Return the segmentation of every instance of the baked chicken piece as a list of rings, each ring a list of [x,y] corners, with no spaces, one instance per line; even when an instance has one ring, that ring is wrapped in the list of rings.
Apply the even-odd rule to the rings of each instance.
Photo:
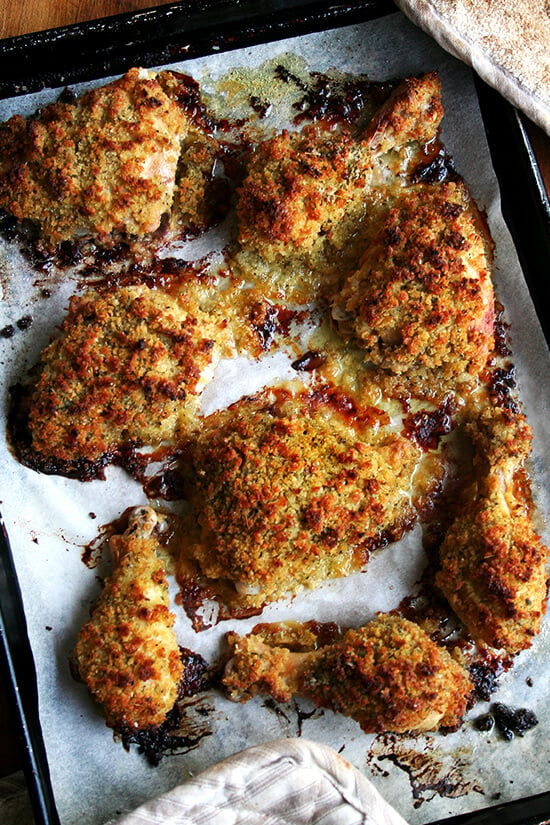
[[[334,131],[317,124],[292,133],[285,131],[262,143],[255,152],[240,190],[238,203],[239,239],[242,248],[255,250],[265,262],[290,255],[316,255],[329,240],[342,249],[357,230],[357,220],[384,207],[393,187],[397,190],[406,182],[406,174],[427,157],[422,148],[426,142],[435,140],[442,116],[440,80],[434,72],[423,77],[405,80],[372,120],[363,135],[356,137],[347,130]],[[344,231],[350,219],[349,232]]]
[[[332,314],[342,334],[355,340],[364,351],[366,360],[378,367],[397,374],[436,370],[450,379],[459,379],[465,374],[476,376],[485,366],[494,344],[494,296],[491,276],[492,262],[492,247],[487,226],[462,183],[449,182],[438,185],[421,185],[405,190],[368,246],[357,270],[349,276],[333,301]]]
[[[102,707],[109,726],[115,729],[144,729],[160,726],[175,703],[183,670],[181,654],[173,629],[175,619],[168,606],[168,587],[163,565],[155,553],[158,543],[155,532],[159,524],[159,516],[149,507],[139,507],[128,512],[128,526],[123,534],[110,537],[110,544],[114,567],[112,575],[106,579],[104,589],[90,619],[80,631],[75,651],[76,668],[79,676]]]
[[[245,638],[231,632],[227,637],[231,652],[222,681],[231,699],[244,702],[257,694],[270,695],[279,701],[287,702],[295,695],[311,700],[317,705],[354,718],[365,733],[423,731],[457,727],[465,712],[473,687],[466,670],[443,648],[437,646],[419,626],[408,620],[392,615],[382,614],[362,628],[348,630],[337,640],[320,646],[308,625],[290,625],[286,635],[284,625],[259,625]]]
[[[170,72],[159,73],[133,68],[118,80],[77,97],[64,96],[27,119],[17,114],[0,127],[0,207],[19,219],[30,219],[39,225],[41,235],[49,246],[81,236],[101,238],[115,231],[133,235],[142,235],[157,230],[163,216],[170,211],[174,195],[181,142],[189,130],[189,119],[173,93],[173,78]]]
[[[546,608],[548,581],[547,569],[548,551],[533,526],[529,481],[525,466],[531,447],[531,430],[523,416],[511,409],[490,408],[466,428],[474,443],[476,480],[466,487],[459,502],[458,516],[446,534],[440,550],[441,568],[436,577],[436,583],[475,640],[514,654],[529,646],[540,629],[540,623]]]
[[[36,382],[32,388],[28,418],[32,452],[40,469],[68,474],[81,472],[83,463],[97,463],[99,467],[113,460],[123,448],[142,445],[156,446],[187,433],[194,423],[202,387],[211,377],[218,358],[230,346],[224,320],[216,320],[186,298],[143,286],[133,286],[105,293],[89,292],[71,299],[69,311],[61,327],[61,337],[54,339],[42,353]]]
[[[417,445],[391,428],[388,414],[373,407],[357,408],[348,396],[336,389],[326,388],[322,391],[267,391],[255,397],[246,397],[225,410],[208,417],[191,445],[190,505],[194,530],[182,534],[179,579],[185,588],[188,560],[193,559],[208,584],[221,595],[224,603],[235,608],[260,608],[266,603],[305,588],[314,587],[327,578],[347,575],[364,567],[370,551],[401,536],[415,522],[416,514],[411,504],[410,483],[421,454]]]

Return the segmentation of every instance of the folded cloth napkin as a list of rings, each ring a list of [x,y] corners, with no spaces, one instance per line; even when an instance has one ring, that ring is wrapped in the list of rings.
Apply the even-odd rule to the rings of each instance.
[[[547,0],[395,0],[398,7],[416,24],[434,37],[443,48],[472,66],[482,79],[495,88],[514,105],[550,134],[550,5]]]
[[[405,821],[380,795],[368,779],[332,749],[303,739],[287,739],[274,741],[247,749],[224,760],[192,779],[130,813],[111,821],[110,825],[238,825],[348,825],[406,825]]]

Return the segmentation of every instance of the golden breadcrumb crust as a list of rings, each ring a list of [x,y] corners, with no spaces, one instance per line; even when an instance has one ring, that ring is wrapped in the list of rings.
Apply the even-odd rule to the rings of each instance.
[[[548,581],[547,569],[548,553],[533,525],[529,481],[524,467],[530,452],[531,430],[523,416],[515,411],[488,409],[468,428],[474,443],[477,477],[475,482],[467,487],[462,496],[460,514],[447,532],[440,551],[441,568],[436,577],[436,583],[475,639],[514,654],[531,645],[533,638],[540,630],[540,624],[546,608]]]
[[[29,119],[16,115],[0,127],[0,207],[19,219],[28,218],[38,223],[43,237],[51,245],[83,235],[101,237],[115,231],[139,235],[157,230],[163,215],[171,210],[181,142],[190,127],[184,111],[163,88],[163,75],[133,68],[118,80],[68,101],[63,98]]]
[[[203,385],[210,377],[222,343],[228,339],[223,322],[216,323],[185,299],[143,286],[121,288],[104,294],[92,292],[71,299],[69,311],[61,327],[61,336],[50,343],[42,353],[39,375],[30,400],[29,424],[33,450],[59,462],[94,461],[127,445],[156,445],[182,434],[193,424],[199,402],[198,395]]]
[[[347,280],[333,302],[332,312],[343,334],[351,334],[364,350],[366,359],[377,366],[395,373],[415,372],[420,368],[442,371],[456,379],[466,372],[476,375],[484,367],[494,344],[494,300],[491,276],[491,245],[486,227],[463,185],[456,183],[409,188],[394,207],[367,249],[358,268]]]
[[[362,567],[371,549],[401,535],[416,518],[409,499],[409,483],[420,456],[420,449],[408,439],[387,428],[388,416],[375,408],[356,409],[350,399],[339,392],[299,393],[294,396],[281,391],[276,399],[270,392],[236,402],[229,410],[209,417],[193,445],[192,510],[200,528],[197,541],[182,539],[182,556],[193,556],[208,579],[230,580],[236,588],[232,598],[240,605],[258,605],[305,587],[312,587],[328,577],[344,575]]]
[[[158,541],[151,533],[156,521],[150,508],[139,508],[131,515],[126,533],[111,538],[113,552],[117,559],[114,571],[107,579],[99,601],[90,619],[80,631],[75,651],[76,664],[79,676],[102,707],[109,725],[118,730],[126,728],[143,729],[160,725],[176,702],[179,684],[183,671],[181,655],[173,629],[175,619],[168,607],[168,587],[164,570],[155,552]]]
[[[273,635],[268,625],[242,638],[235,633],[228,634],[231,655],[222,680],[231,698],[244,701],[257,693],[269,694],[280,701],[289,701],[294,694],[309,699],[317,705],[355,719],[366,733],[422,731],[457,726],[464,715],[473,686],[466,671],[442,648],[435,644],[419,626],[408,620],[392,615],[381,615],[364,627],[350,630],[339,640],[311,652],[294,652],[284,647],[274,647],[269,644]],[[267,629],[268,644],[264,641]]]
[[[255,250],[263,261],[276,261],[289,255],[313,257],[315,262],[328,242],[342,250],[350,243],[361,219],[371,220],[393,189],[399,190],[405,181],[405,172],[426,156],[422,147],[427,140],[435,141],[442,116],[440,80],[435,73],[420,78],[408,80],[397,89],[368,127],[364,135],[356,137],[346,130],[332,132],[319,125],[308,126],[299,132],[283,132],[261,143],[253,153],[246,177],[240,189],[237,210],[239,221],[239,241],[243,250]]]
[[[370,148],[381,153],[392,151],[406,143],[429,144],[437,134],[444,114],[441,96],[441,81],[437,72],[430,72],[420,77],[405,78],[391,94],[387,101],[381,106],[370,121],[366,129],[365,140]]]

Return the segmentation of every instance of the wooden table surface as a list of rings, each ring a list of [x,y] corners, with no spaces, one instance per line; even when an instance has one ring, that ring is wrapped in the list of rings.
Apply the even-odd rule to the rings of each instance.
[[[8,37],[116,14],[164,5],[172,0],[104,0],[25,0],[0,0],[0,38]],[[17,770],[20,766],[16,737],[2,688],[0,683],[0,777]],[[539,129],[533,125],[528,128],[547,188],[550,193],[550,139]]]

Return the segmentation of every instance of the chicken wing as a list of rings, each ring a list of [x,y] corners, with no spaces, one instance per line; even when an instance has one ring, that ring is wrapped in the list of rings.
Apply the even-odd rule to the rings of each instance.
[[[548,580],[546,568],[548,553],[532,523],[532,505],[525,465],[530,452],[531,430],[524,417],[513,409],[489,409],[467,427],[474,443],[477,479],[464,490],[459,505],[458,516],[446,534],[440,550],[441,568],[436,577],[436,582],[457,614],[475,639],[514,654],[529,646],[540,628],[540,623],[546,607]]]
[[[288,702],[294,694],[311,700],[318,706],[327,708],[355,719],[366,733],[422,731],[456,727],[465,713],[473,686],[467,673],[444,648],[438,647],[419,626],[397,616],[383,614],[362,628],[349,630],[339,639],[318,648],[315,636],[307,626],[290,626],[290,644],[281,646],[285,625],[259,625],[245,638],[233,633],[227,634],[231,653],[224,672],[223,683],[231,699],[243,702],[257,694],[270,695],[279,701]]]
[[[110,538],[115,568],[107,581],[91,618],[81,629],[75,651],[75,657],[78,674],[103,709],[108,725],[116,729],[144,729],[160,725],[175,704],[183,671],[181,653],[173,631],[174,617],[168,609],[168,585],[163,567],[155,551],[158,541],[154,534],[160,520],[150,507],[136,508],[129,513],[127,530],[122,534]]]

